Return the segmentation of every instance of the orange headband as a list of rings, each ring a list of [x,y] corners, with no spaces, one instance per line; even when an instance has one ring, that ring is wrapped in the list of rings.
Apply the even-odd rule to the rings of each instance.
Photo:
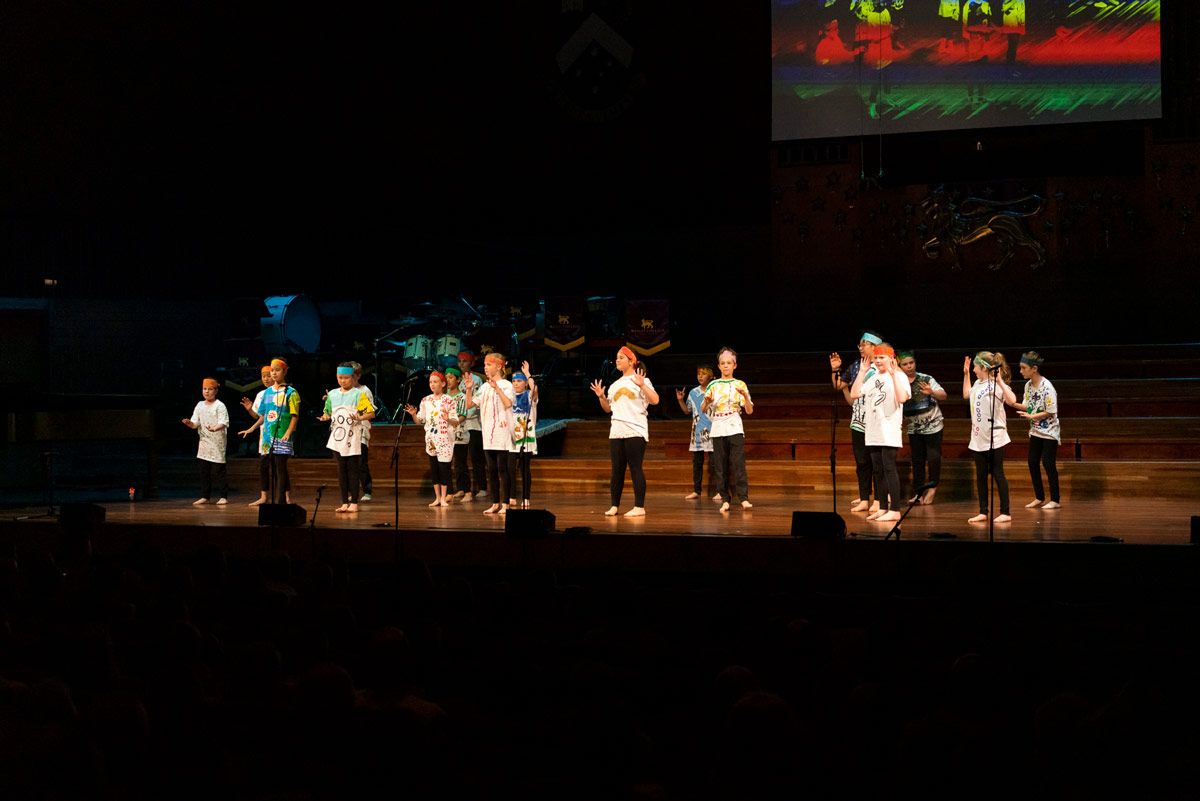
[[[204,378],[202,384],[203,388],[219,389],[219,383],[216,379],[210,378]]]
[[[622,346],[617,353],[624,354],[633,364],[637,364],[638,358],[634,352],[630,348],[626,346]]]
[[[270,366],[273,368],[277,366],[281,367],[285,372],[289,369],[287,363],[282,359],[277,358],[271,360]]]
[[[271,371],[271,365],[267,364],[261,368],[260,375],[267,374]]]
[[[497,363],[501,366],[505,366],[506,362],[505,358],[500,354],[495,352],[491,352],[486,355],[484,361],[487,362],[493,362]]]
[[[883,344],[875,346],[875,356],[884,355],[894,357],[895,353],[894,349],[890,345]]]

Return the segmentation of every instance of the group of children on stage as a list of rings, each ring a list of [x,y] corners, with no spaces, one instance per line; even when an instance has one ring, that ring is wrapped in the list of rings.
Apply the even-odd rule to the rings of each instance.
[[[423,428],[435,494],[430,508],[487,496],[492,502],[483,514],[505,514],[510,506],[530,507],[531,459],[537,452],[538,389],[527,361],[507,379],[504,355],[487,353],[482,376],[472,371],[475,356],[466,350],[458,355],[458,365],[429,376],[430,394],[404,410]],[[912,454],[912,504],[932,504],[939,484],[944,420],[939,404],[947,400],[946,390],[931,376],[917,371],[914,352],[897,352],[875,332],[866,331],[858,341],[859,360],[845,366],[837,352],[830,355],[832,382],[851,406],[850,426],[859,489],[850,509],[882,523],[900,520],[903,498],[896,460],[906,430]],[[1021,402],[1010,387],[1011,371],[1002,353],[983,351],[963,361],[963,398],[969,402],[972,426],[969,448],[974,453],[980,513],[967,522],[987,522],[987,479],[994,477],[1001,507],[995,522],[1010,522],[1008,483],[1003,470],[1004,447],[1009,443],[1005,409],[1011,406],[1030,422],[1029,467],[1036,497],[1025,508],[1056,509],[1061,505],[1055,455],[1061,437],[1054,386],[1041,375],[1042,357],[1032,350],[1021,357],[1020,372],[1026,383]],[[697,368],[697,387],[675,392],[681,409],[692,414],[692,489],[685,500],[701,497],[704,453],[708,453],[721,513],[736,504],[750,510],[742,417],[755,409],[746,383],[734,377],[737,353],[727,346],[717,353],[718,378],[707,365]],[[649,437],[648,410],[660,398],[634,351],[622,346],[614,359],[620,377],[606,388],[598,379],[590,386],[605,413],[610,414],[610,516],[618,515],[627,469],[634,489],[634,505],[624,517],[645,516],[646,482],[643,463]],[[321,420],[331,423],[327,446],[338,462],[340,513],[358,512],[358,502],[370,500],[371,478],[367,459],[376,399],[361,382],[361,365],[348,361],[337,368],[338,386],[327,393]],[[287,362],[277,358],[262,370],[263,390],[241,404],[256,420],[241,436],[260,430],[260,497],[249,505],[291,500],[286,460],[294,453],[292,438],[298,421],[300,398],[287,381]],[[217,486],[218,504],[226,504],[225,445],[230,416],[216,396],[219,383],[210,378],[203,381],[203,399],[183,424],[198,431],[202,490],[196,505],[208,504]],[[1049,502],[1040,479],[1043,467],[1049,482]],[[523,489],[519,503],[515,487],[519,475]],[[474,467],[474,494],[467,463]],[[459,491],[450,494],[453,479]]]
[[[933,377],[917,371],[914,352],[897,352],[876,333],[868,330],[861,336],[858,347],[860,360],[843,369],[840,354],[830,354],[833,387],[843,392],[852,409],[850,421],[858,481],[858,496],[851,504],[851,512],[868,512],[868,519],[886,522],[900,520],[902,499],[895,458],[901,446],[901,427],[909,433],[913,473],[911,503],[932,504],[940,480],[941,448],[944,420],[938,404],[947,400],[947,393]],[[1002,353],[982,351],[963,360],[963,398],[969,402],[971,419],[969,450],[973,451],[980,513],[967,520],[972,524],[988,521],[988,478],[994,478],[999,502],[998,524],[1011,521],[1008,481],[1004,474],[1004,447],[1011,441],[1007,430],[1006,407],[1011,407],[1030,422],[1029,468],[1036,498],[1025,508],[1055,509],[1061,507],[1055,454],[1061,438],[1057,397],[1053,385],[1041,375],[1042,357],[1034,350],[1021,355],[1020,372],[1027,382],[1021,402],[1010,387],[1011,370]],[[1049,483],[1050,499],[1047,503],[1041,476],[1044,467]]]

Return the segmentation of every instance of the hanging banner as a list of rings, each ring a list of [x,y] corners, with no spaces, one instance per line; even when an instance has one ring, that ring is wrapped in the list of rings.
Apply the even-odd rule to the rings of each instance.
[[[629,347],[642,357],[649,357],[671,346],[669,335],[669,300],[626,300],[626,337]]]
[[[567,351],[584,344],[586,337],[586,310],[583,297],[551,297],[546,299],[545,328],[545,344],[561,351]]]

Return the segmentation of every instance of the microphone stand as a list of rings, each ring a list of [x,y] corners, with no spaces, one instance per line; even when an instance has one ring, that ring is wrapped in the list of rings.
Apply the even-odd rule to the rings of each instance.
[[[936,485],[932,483],[928,483],[917,489],[913,497],[909,500],[907,508],[902,514],[901,518],[897,520],[892,528],[883,539],[886,541],[895,535],[897,542],[900,538],[902,533],[901,525],[903,521],[918,503],[923,493]]]
[[[996,395],[998,388],[998,375],[999,365],[989,368],[989,376],[991,380],[991,413],[989,429],[989,457],[988,462],[990,482],[989,487],[988,512],[988,544],[994,543],[994,508],[996,479],[995,478],[995,453],[994,442]]]
[[[393,479],[394,517],[393,528],[394,564],[399,565],[403,556],[403,549],[399,531],[399,451],[400,439],[406,424],[407,415],[401,416],[394,443],[389,465],[392,471]],[[412,386],[410,382],[405,397],[404,404],[407,405],[411,396]]]

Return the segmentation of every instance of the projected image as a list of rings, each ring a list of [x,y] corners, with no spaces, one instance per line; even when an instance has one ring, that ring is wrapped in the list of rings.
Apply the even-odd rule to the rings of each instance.
[[[1159,0],[773,0],[772,45],[773,83],[773,140],[1036,124],[1150,118],[1161,116]]]

